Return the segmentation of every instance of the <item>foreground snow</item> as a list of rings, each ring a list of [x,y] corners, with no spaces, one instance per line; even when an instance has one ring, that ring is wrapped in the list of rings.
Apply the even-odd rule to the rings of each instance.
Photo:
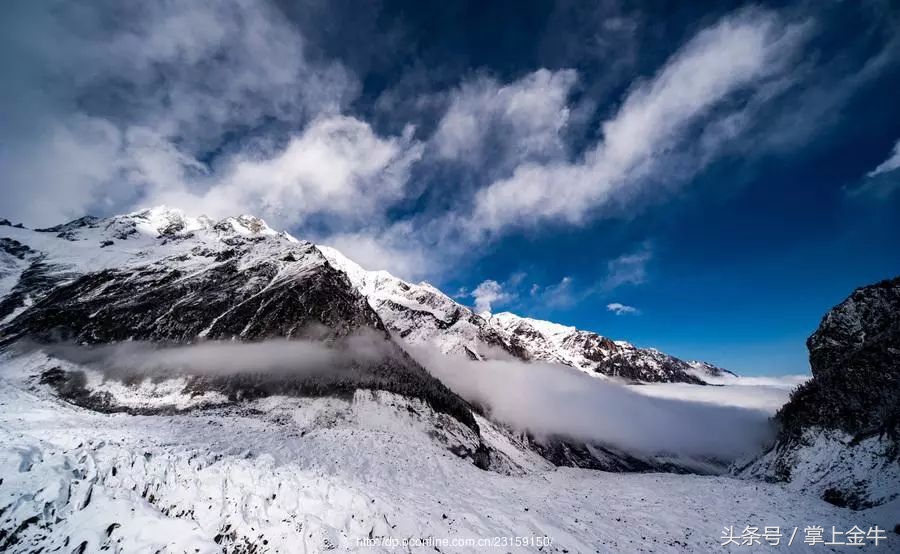
[[[359,391],[351,400],[270,398],[236,407],[220,407],[173,416],[106,415],[78,408],[58,400],[44,387],[24,378],[8,362],[0,379],[0,548],[13,552],[47,551],[188,552],[251,551],[259,552],[406,551],[405,547],[360,545],[367,538],[475,540],[497,537],[550,537],[553,545],[543,551],[576,552],[640,551],[673,552],[719,550],[723,527],[804,526],[893,528],[886,512],[851,512],[777,485],[728,478],[659,474],[620,474],[548,467],[543,460],[518,453],[487,421],[479,420],[487,440],[508,453],[516,468],[507,475],[484,471],[448,451],[421,422],[422,415],[394,395]],[[441,551],[485,551],[483,547],[454,545]],[[498,552],[537,550],[507,546],[493,549]],[[415,551],[435,551],[431,545],[411,548]],[[827,551],[820,544],[809,551]]]

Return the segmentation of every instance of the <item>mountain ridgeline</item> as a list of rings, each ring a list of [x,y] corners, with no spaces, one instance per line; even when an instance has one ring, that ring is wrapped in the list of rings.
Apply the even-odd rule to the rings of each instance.
[[[485,360],[498,352],[518,358],[567,365],[592,374],[645,382],[682,382],[702,384],[704,377],[719,377],[727,371],[706,363],[684,361],[653,349],[645,349],[570,327],[510,314],[478,314],[426,283],[411,284],[382,271],[366,271],[333,249],[297,240],[285,233],[276,233],[257,217],[240,216],[216,222],[206,218],[189,218],[178,210],[155,208],[105,219],[85,217],[63,225],[33,231],[7,225],[1,248],[5,270],[16,281],[0,303],[0,318],[4,318],[3,345],[27,336],[37,340],[70,340],[92,343],[128,340],[189,342],[200,338],[252,340],[296,336],[311,326],[321,326],[334,336],[344,336],[360,328],[378,329],[410,344],[435,346],[445,353]]]

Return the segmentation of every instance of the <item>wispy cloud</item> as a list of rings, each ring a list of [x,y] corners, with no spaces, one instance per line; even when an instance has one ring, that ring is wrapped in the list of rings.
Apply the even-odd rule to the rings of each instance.
[[[892,172],[900,167],[900,140],[898,140],[888,158],[867,174],[867,177],[872,178],[885,173]]]
[[[897,140],[887,158],[872,170],[867,173],[860,183],[855,183],[845,188],[846,193],[852,197],[870,197],[881,199],[889,196],[900,189],[900,140]]]
[[[634,307],[616,302],[607,304],[606,309],[612,312],[616,315],[627,315],[629,314],[636,315],[640,313],[638,309]]]
[[[553,28],[592,28],[590,44],[573,34],[572,50],[607,61],[616,78],[604,84],[574,57],[548,68],[522,66],[507,80],[483,66],[463,72],[437,68],[419,74],[430,94],[424,101],[416,87],[391,82],[375,102],[360,94],[365,76],[354,74],[352,56],[332,59],[317,41],[315,12],[299,24],[270,2],[227,0],[211,3],[145,3],[122,5],[105,0],[55,4],[19,2],[0,23],[0,58],[8,85],[0,90],[4,214],[37,226],[92,212],[107,214],[161,201],[215,216],[249,211],[318,241],[356,250],[350,254],[368,267],[389,269],[407,278],[447,271],[452,261],[479,254],[475,246],[517,229],[581,224],[610,215],[630,214],[672,195],[706,166],[736,151],[735,144],[795,144],[814,130],[826,114],[838,114],[843,101],[894,63],[900,42],[889,38],[882,49],[866,49],[866,61],[856,73],[822,71],[831,59],[799,55],[816,26],[795,17],[803,9],[742,9],[710,24],[682,43],[653,73],[635,76],[644,26],[641,11],[595,5],[586,21],[580,12],[559,8]],[[643,279],[637,263],[608,277],[611,288]],[[868,175],[873,184],[890,175],[898,162],[896,152]],[[577,298],[571,282],[558,284],[558,299]],[[761,132],[759,121],[779,120],[779,132]],[[378,118],[385,103],[393,105],[388,123]],[[843,63],[860,65],[857,51]],[[621,89],[621,97],[608,99],[606,92]]]
[[[365,227],[355,231],[329,233],[318,237],[310,236],[316,243],[333,247],[363,267],[368,270],[384,270],[404,279],[411,280],[421,279],[439,270],[440,266],[433,253],[417,240],[410,226],[401,222],[385,227],[379,226]]]
[[[617,113],[602,125],[603,138],[575,163],[558,162],[547,164],[524,163],[516,168],[510,177],[496,181],[476,194],[470,227],[478,235],[495,233],[510,227],[531,226],[551,219],[579,224],[600,209],[620,207],[623,202],[640,197],[647,186],[655,182],[663,193],[676,175],[682,181],[708,163],[714,144],[707,144],[702,157],[688,138],[696,127],[706,128],[727,119],[732,112],[725,105],[725,101],[740,93],[751,97],[768,83],[779,79],[787,73],[804,35],[804,26],[785,23],[773,12],[750,10],[731,15],[699,33],[673,55],[651,80],[636,84],[628,94]]]
[[[585,282],[572,276],[563,276],[557,281],[542,283],[527,281],[527,275],[523,272],[514,273],[502,283],[494,280],[483,281],[473,292],[463,287],[457,294],[458,298],[472,297],[476,299],[476,304],[478,311],[490,311],[493,304],[507,304],[526,312],[543,310],[568,309],[590,298],[607,297],[621,287],[644,284],[649,278],[648,267],[653,255],[650,245],[645,243],[638,248],[607,261],[606,272],[597,280]],[[606,307],[619,315],[640,313],[636,308],[613,302]]]
[[[533,299],[541,306],[552,308],[567,308],[572,306],[582,299],[590,294],[589,290],[576,290],[574,279],[570,276],[564,276],[559,282],[542,287],[536,284],[532,286],[530,293]]]
[[[607,273],[600,286],[602,290],[609,292],[625,285],[638,285],[647,281],[648,275],[647,267],[652,258],[652,250],[645,244],[641,249],[620,256],[607,262]]]
[[[16,52],[16,58],[4,58],[4,71],[14,87],[3,103],[4,132],[15,136],[14,147],[0,151],[7,207],[31,223],[53,223],[97,207],[104,211],[143,202],[160,190],[184,189],[207,201],[205,190],[222,182],[217,166],[205,162],[208,153],[252,152],[258,160],[277,156],[285,133],[254,137],[248,130],[264,127],[294,128],[320,116],[338,114],[357,93],[357,80],[339,64],[313,61],[306,55],[304,39],[273,5],[243,0],[180,4],[153,2],[114,6],[102,0],[63,5],[31,4],[17,6],[3,26],[4,50]],[[34,206],[34,198],[48,199]]]
[[[577,72],[569,69],[554,71],[539,69],[509,84],[500,84],[493,78],[481,77],[465,82],[451,93],[449,107],[441,119],[430,143],[438,157],[462,162],[488,174],[511,169],[525,161],[542,162],[558,159],[566,153],[562,132],[570,117],[568,98],[571,90],[577,79]]]
[[[379,137],[366,122],[348,116],[328,116],[314,121],[300,134],[292,137],[284,148],[270,157],[258,157],[246,152],[234,157],[220,172],[217,184],[202,193],[194,193],[189,186],[168,181],[157,183],[147,191],[148,203],[197,206],[211,215],[222,216],[235,213],[251,212],[265,217],[279,226],[302,224],[311,215],[326,215],[339,220],[345,229],[371,222],[372,218],[382,216],[387,207],[405,196],[405,187],[411,165],[421,157],[422,147],[411,138],[411,129],[401,137]]]

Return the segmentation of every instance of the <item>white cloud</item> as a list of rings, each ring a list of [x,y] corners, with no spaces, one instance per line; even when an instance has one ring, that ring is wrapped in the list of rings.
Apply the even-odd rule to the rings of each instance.
[[[247,130],[278,122],[301,128],[309,120],[337,115],[358,90],[355,78],[340,65],[309,61],[303,38],[274,6],[249,0],[227,0],[210,3],[141,3],[113,6],[103,0],[54,5],[25,3],[0,24],[3,68],[11,85],[0,92],[0,117],[4,122],[4,176],[5,208],[30,224],[52,223],[96,209],[104,212],[125,210],[146,201],[146,193],[185,191],[185,199],[202,197],[205,190],[220,183],[217,171],[197,161],[214,149],[225,153],[243,150],[246,144],[229,144],[228,140],[242,140]],[[272,147],[259,157],[272,157]]]
[[[339,233],[316,239],[315,242],[333,247],[352,260],[368,270],[384,270],[403,279],[414,281],[435,273],[439,268],[432,252],[426,249],[422,244],[409,234],[411,229],[407,224],[399,223],[383,229],[365,229],[351,233]]]
[[[900,168],[900,140],[898,140],[888,158],[867,174],[866,176],[870,178],[893,171]]]
[[[496,281],[492,280],[485,280],[476,287],[470,294],[475,299],[475,307],[478,312],[491,312],[493,304],[500,304],[510,301],[514,295],[504,291],[502,286]]]
[[[629,386],[630,390],[642,395],[737,407],[762,411],[773,416],[789,399],[791,392],[799,385],[809,380],[810,376],[796,376],[790,375],[778,378],[730,377],[715,382],[716,386],[696,386],[683,383],[651,383]]]
[[[164,136],[187,142],[189,146],[216,146],[222,134],[238,125],[254,125],[267,118],[283,121],[305,121],[323,113],[336,114],[357,92],[355,77],[339,64],[315,63],[308,59],[304,38],[276,7],[250,0],[226,0],[212,3],[144,3],[130,7],[118,14],[113,27],[92,29],[78,44],[79,61],[91,67],[91,71],[76,75],[74,84],[79,88],[100,85],[111,80],[139,88],[134,98],[129,98],[128,114],[113,113],[116,119],[151,127]],[[82,17],[100,21],[110,7],[94,1],[72,9],[74,13],[62,12],[61,17]]]
[[[900,143],[899,139],[895,144],[888,158],[867,174],[861,182],[845,188],[846,193],[851,197],[868,196],[878,199],[884,199],[900,189]]]
[[[606,275],[600,282],[585,286],[577,286],[576,280],[570,276],[564,276],[559,282],[545,286],[533,283],[528,290],[528,295],[538,305],[548,308],[568,308],[595,295],[605,296],[618,288],[627,285],[636,285],[644,283],[648,277],[647,266],[652,258],[652,252],[649,246],[645,244],[640,249],[620,256],[608,262]],[[607,304],[607,309],[620,315],[628,313],[638,314],[638,309],[618,303]]]
[[[541,289],[532,288],[532,295],[537,296],[542,303],[551,308],[564,308],[572,306],[579,299],[591,293],[584,290],[581,294],[574,290],[574,285],[573,278],[569,276],[564,276],[559,282],[545,287]]]
[[[450,104],[431,140],[431,145],[439,158],[458,160],[485,171],[504,171],[526,161],[545,161],[558,158],[565,154],[562,132],[570,117],[567,100],[571,90],[577,81],[577,73],[573,70],[555,70],[539,69],[508,85],[501,85],[494,79],[483,77],[465,83],[451,94]]]
[[[624,315],[631,314],[635,315],[639,313],[638,309],[634,307],[616,302],[607,304],[606,309],[612,312],[616,315]]]
[[[193,206],[212,215],[227,215],[237,213],[254,213],[279,226],[302,224],[309,215],[326,214],[351,223],[370,222],[373,217],[380,217],[392,203],[403,197],[410,167],[421,156],[421,147],[411,139],[411,129],[400,137],[379,137],[366,122],[346,116],[328,116],[314,121],[299,135],[292,138],[283,151],[270,158],[255,158],[247,154],[238,155],[221,174],[216,184],[200,194],[193,193],[184,185],[171,186],[172,181],[165,181],[149,195],[149,202]]]
[[[121,174],[122,164],[120,153],[125,139],[120,130],[103,119],[84,116],[74,116],[54,121],[35,120],[33,131],[41,136],[39,149],[12,140],[0,148],[0,165],[3,177],[2,192],[4,217],[35,225],[49,225],[84,215],[86,210],[100,202],[112,201],[118,191],[105,186]]]
[[[527,162],[519,165],[509,177],[496,181],[476,194],[470,228],[477,236],[500,231],[511,226],[530,226],[546,220],[580,223],[600,209],[618,207],[641,195],[650,183],[664,184],[682,180],[708,162],[718,142],[706,142],[702,152],[692,151],[690,138],[694,130],[720,122],[733,113],[724,107],[725,101],[742,92],[753,93],[786,74],[801,38],[803,27],[786,25],[770,12],[751,10],[727,17],[699,33],[670,58],[651,80],[639,83],[631,89],[615,116],[602,125],[603,138],[576,163],[559,161],[542,164]],[[718,133],[722,140],[731,139],[740,129],[730,129],[728,133]]]

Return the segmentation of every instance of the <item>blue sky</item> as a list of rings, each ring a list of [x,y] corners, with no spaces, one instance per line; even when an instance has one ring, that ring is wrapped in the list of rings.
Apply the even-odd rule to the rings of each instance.
[[[162,203],[217,217],[247,211],[305,238],[336,246],[366,267],[387,269],[407,279],[426,279],[470,305],[559,321],[686,357],[704,359],[749,375],[807,372],[805,342],[826,310],[861,285],[900,274],[900,101],[900,9],[891,2],[634,3],[609,1],[477,2],[304,1],[123,4],[100,0],[80,3],[14,1],[3,7],[0,58],[6,84],[0,92],[0,211],[4,217],[42,226],[90,213],[104,215]]]

